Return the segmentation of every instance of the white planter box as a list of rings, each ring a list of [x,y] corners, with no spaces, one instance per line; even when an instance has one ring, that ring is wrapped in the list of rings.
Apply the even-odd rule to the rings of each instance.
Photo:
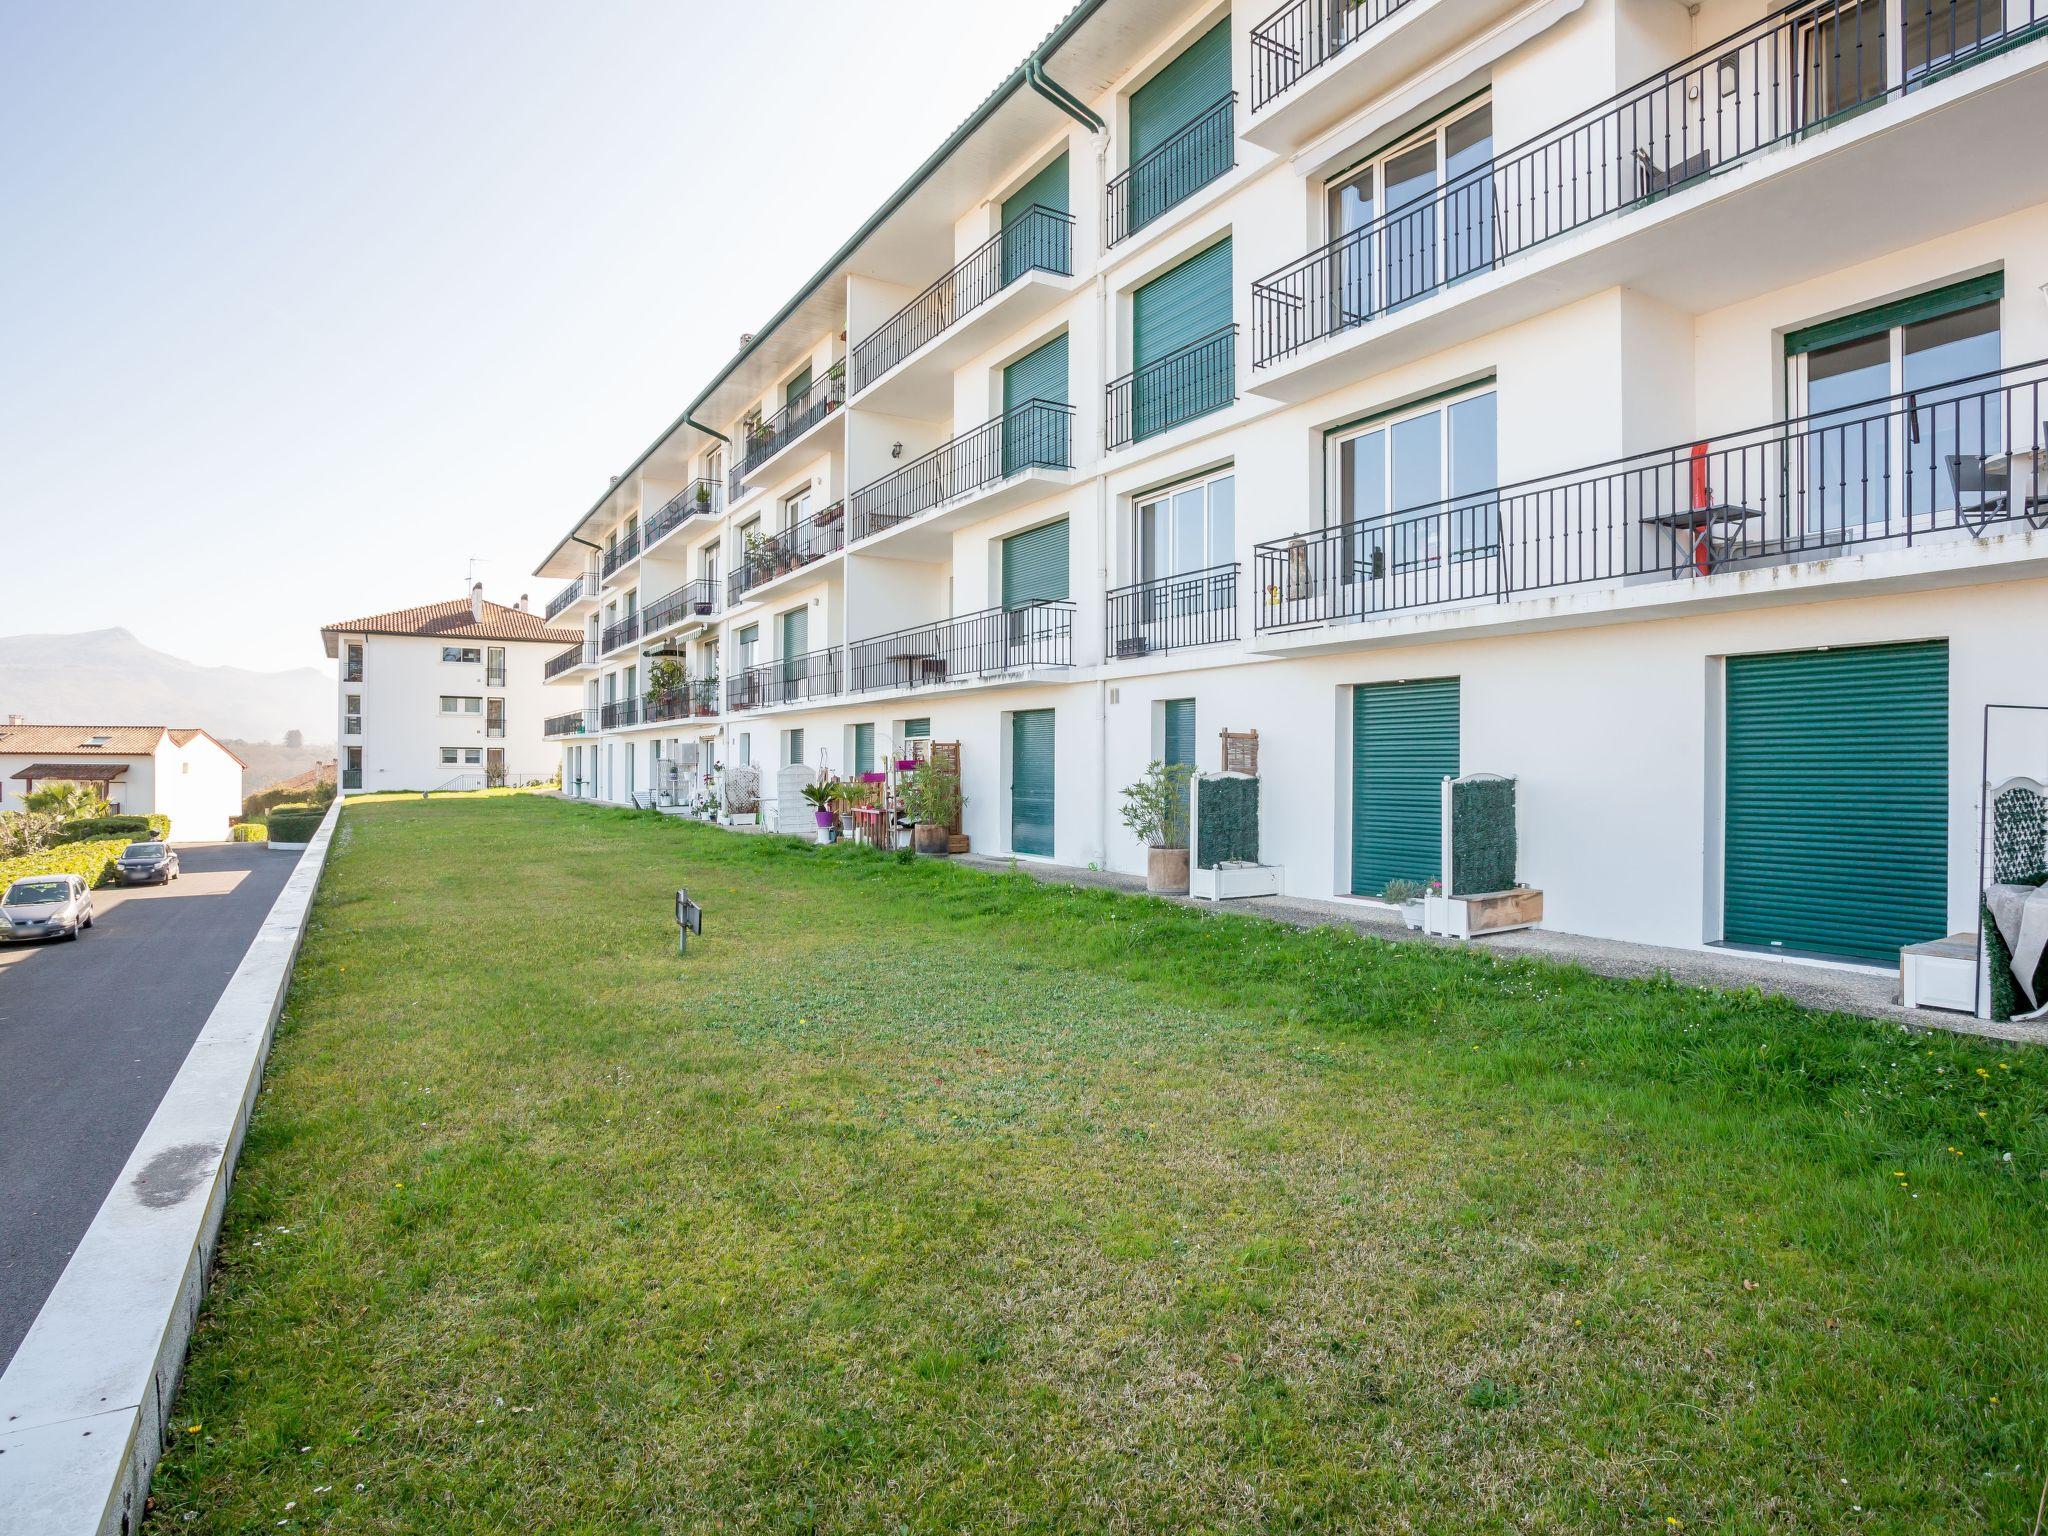
[[[1943,939],[1904,947],[1900,957],[1902,1004],[1909,1008],[1929,1008],[1968,1013],[1975,1013],[1978,970],[1977,938],[1972,934],[1955,934]]]
[[[754,813],[728,813],[726,820],[728,824],[736,826],[755,825],[759,823],[759,812]]]
[[[1210,901],[1276,895],[1281,893],[1281,867],[1225,861],[1210,869],[1190,868],[1190,895]]]

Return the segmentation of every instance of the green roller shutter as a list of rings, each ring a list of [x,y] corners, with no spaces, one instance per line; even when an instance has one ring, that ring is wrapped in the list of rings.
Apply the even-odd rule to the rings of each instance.
[[[853,773],[864,774],[875,771],[874,752],[875,728],[872,723],[855,724],[853,748]]]
[[[915,738],[929,738],[931,734],[931,723],[928,717],[904,721],[902,734],[906,739]]]
[[[1053,710],[1018,711],[1012,715],[1011,852],[1050,857],[1054,850],[1054,814],[1055,792],[1054,763],[1055,730]]]
[[[1170,766],[1183,766],[1193,770],[1196,764],[1196,701],[1192,699],[1170,699],[1163,702],[1163,762]],[[1187,846],[1186,802],[1183,798],[1176,804],[1176,813],[1168,827],[1175,846]]]
[[[1035,205],[1060,213],[1070,212],[1069,179],[1069,158],[1064,152],[1004,202],[1001,212],[1001,226],[1007,229]]]
[[[1129,159],[1133,164],[1172,138],[1231,92],[1229,20],[1227,16],[1194,42],[1148,82],[1132,94],[1129,101]]]
[[[1066,599],[1069,592],[1068,575],[1069,565],[1068,522],[1063,520],[1004,539],[1002,549],[1002,601],[1004,608],[1016,608],[1037,601]]]
[[[780,615],[782,650],[782,656],[789,659],[808,652],[808,608],[797,608]]]
[[[1940,641],[1733,657],[1726,661],[1724,939],[1894,964],[1901,946],[1946,934],[1949,720],[1947,644]]]
[[[808,366],[788,382],[785,388],[785,405],[793,403],[809,390],[812,382],[812,369]]]
[[[1460,683],[1456,678],[1356,687],[1353,699],[1352,893],[1379,896],[1393,879],[1425,881],[1441,877],[1441,783],[1460,772]]]
[[[1069,337],[1064,333],[1004,368],[1004,475],[1013,474],[1030,467],[1066,467],[1071,463],[1069,435],[1071,417],[1065,411],[1021,408],[1034,401],[1064,406],[1069,400]]]
[[[1788,333],[1785,338],[1786,356],[1791,357],[1838,343],[1963,310],[2003,297],[2003,272],[1996,272]]]
[[[1234,355],[1229,347],[1200,348],[1172,362],[1163,361],[1232,324],[1232,241],[1225,239],[1134,291],[1132,305],[1132,363],[1129,436],[1137,440],[1228,405],[1234,396]]]
[[[1006,286],[1031,269],[1068,274],[1072,272],[1071,221],[1030,212],[1035,207],[1057,214],[1070,213],[1068,157],[1064,152],[1003,203],[1000,216],[1002,281]]]

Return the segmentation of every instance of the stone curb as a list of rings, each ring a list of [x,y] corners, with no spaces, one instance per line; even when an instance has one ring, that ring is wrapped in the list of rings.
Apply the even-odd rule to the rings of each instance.
[[[130,1536],[140,1525],[150,1478],[164,1444],[166,1424],[212,1260],[233,1170],[342,805],[337,799],[303,853],[104,1202],[0,1381],[0,1532],[39,1536]]]

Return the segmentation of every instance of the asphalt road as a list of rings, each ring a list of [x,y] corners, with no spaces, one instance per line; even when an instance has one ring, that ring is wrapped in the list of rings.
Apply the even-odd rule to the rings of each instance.
[[[0,1369],[5,1367],[108,1192],[300,855],[249,844],[181,845],[181,879],[167,886],[96,891],[97,925],[74,942],[0,946]]]

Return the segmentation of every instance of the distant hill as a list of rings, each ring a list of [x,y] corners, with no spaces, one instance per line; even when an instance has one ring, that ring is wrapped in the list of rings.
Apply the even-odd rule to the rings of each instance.
[[[124,628],[110,628],[68,635],[40,634],[0,637],[0,717],[17,712],[35,723],[201,726],[218,738],[281,742],[288,730],[301,730],[308,742],[325,741],[334,735],[336,702],[334,678],[313,667],[268,671],[198,665],[146,646]]]

